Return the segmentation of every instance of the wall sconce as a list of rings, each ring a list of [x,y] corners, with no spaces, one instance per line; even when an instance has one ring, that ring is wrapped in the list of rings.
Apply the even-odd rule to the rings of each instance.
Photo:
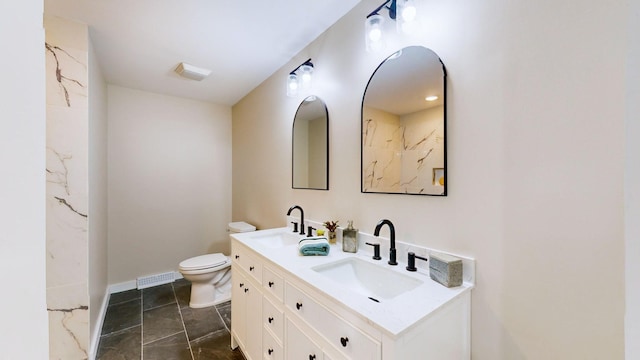
[[[365,23],[365,38],[366,48],[368,52],[374,52],[383,49],[385,45],[384,40],[384,31],[383,31],[384,17],[378,13],[384,8],[388,9],[389,18],[396,21],[396,28],[399,33],[410,33],[413,29],[413,24],[417,14],[414,0],[387,0],[367,16]]]
[[[314,66],[310,58],[290,72],[287,78],[287,96],[297,96],[299,88],[307,89],[311,87],[312,79],[312,75],[314,68]],[[298,76],[298,70],[301,73]]]

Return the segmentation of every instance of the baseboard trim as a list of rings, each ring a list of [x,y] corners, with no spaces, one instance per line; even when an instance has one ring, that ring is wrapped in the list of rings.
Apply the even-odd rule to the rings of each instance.
[[[137,283],[137,279],[133,279],[135,280],[132,280],[120,283],[114,284],[108,286],[108,292],[111,294],[130,290],[137,289],[138,284]],[[173,270],[173,274],[174,280],[182,279],[183,277],[181,273]]]
[[[89,358],[91,360],[95,360],[97,356],[97,352],[99,344],[102,328],[106,314],[106,312],[110,297],[110,293],[108,288],[107,288],[101,305],[100,312],[98,316],[98,321],[95,326],[93,330],[93,335],[91,339]]]
[[[137,284],[136,280],[129,280],[131,281],[121,282],[123,283],[113,284],[108,286],[108,291],[110,294],[117,293],[125,291],[132,290],[137,288]]]

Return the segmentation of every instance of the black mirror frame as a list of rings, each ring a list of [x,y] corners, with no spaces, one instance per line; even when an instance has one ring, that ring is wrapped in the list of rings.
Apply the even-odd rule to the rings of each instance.
[[[291,131],[292,135],[292,142],[291,165],[292,163],[291,172],[291,181],[292,189],[320,190],[327,191],[329,190],[330,159],[329,152],[329,136],[330,132],[329,125],[330,127],[329,119],[328,108],[325,102],[321,98],[316,96],[316,98],[322,102],[324,106],[325,115],[327,120],[326,133],[326,157],[327,161],[326,166],[326,188],[299,187],[296,187],[294,183],[294,160],[295,146],[294,139],[295,135],[294,131],[295,127],[295,122],[299,111],[304,102],[308,97],[302,100],[295,113]]]
[[[443,92],[444,96],[443,103],[443,128],[444,146],[443,150],[444,160],[444,191],[440,194],[414,193],[402,192],[381,192],[365,191],[364,186],[364,156],[363,141],[364,127],[363,123],[364,117],[364,103],[367,91],[372,80],[376,73],[380,68],[390,57],[394,55],[397,51],[385,58],[376,68],[367,82],[362,98],[361,106],[360,127],[361,131],[360,133],[361,137],[360,144],[361,149],[360,154],[360,185],[361,193],[368,194],[391,194],[410,195],[427,196],[446,197],[448,194],[448,181],[447,150],[447,97],[447,71],[443,61],[437,53],[431,49],[421,46],[437,55],[442,68],[443,86]]]

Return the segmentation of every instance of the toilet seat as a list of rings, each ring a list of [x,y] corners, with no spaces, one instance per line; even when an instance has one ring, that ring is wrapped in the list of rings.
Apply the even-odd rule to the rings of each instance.
[[[227,267],[226,265],[230,264],[230,259],[223,254],[219,253],[211,254],[202,255],[187,259],[179,263],[179,269],[182,271],[189,271],[214,270],[217,268],[222,268]]]

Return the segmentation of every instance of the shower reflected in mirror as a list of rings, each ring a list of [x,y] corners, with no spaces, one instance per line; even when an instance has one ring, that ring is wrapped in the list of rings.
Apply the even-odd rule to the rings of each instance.
[[[446,196],[447,191],[446,144],[446,74],[444,65],[436,53],[429,49],[419,46],[410,46],[396,52],[385,59],[371,76],[363,97],[361,116],[361,192],[366,193],[379,193]]]

